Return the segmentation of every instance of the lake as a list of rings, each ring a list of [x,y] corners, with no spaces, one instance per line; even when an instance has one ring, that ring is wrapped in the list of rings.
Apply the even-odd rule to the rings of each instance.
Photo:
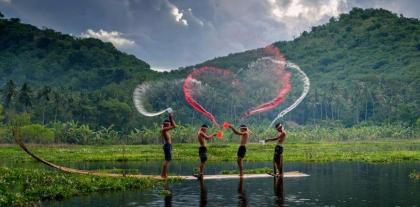
[[[94,206],[99,207],[128,206],[420,206],[420,182],[409,179],[409,173],[415,170],[420,172],[420,163],[416,162],[376,164],[353,162],[331,162],[329,163],[286,163],[285,170],[290,171],[297,170],[309,174],[310,177],[276,179],[270,178],[219,180],[210,180],[202,182],[196,181],[184,181],[177,183],[167,184],[166,189],[156,189],[145,191],[132,191],[109,193],[99,193],[77,197],[61,201],[49,201],[42,203],[42,207],[75,206]],[[70,166],[86,169],[102,169],[117,168],[138,169],[145,174],[158,174],[161,162],[156,161],[151,162],[105,162],[69,163]],[[171,173],[183,175],[190,175],[197,163],[187,162],[172,162],[170,168]],[[232,162],[210,162],[206,170],[206,174],[214,174],[227,169],[235,169],[236,165]],[[248,168],[271,167],[271,162],[247,162],[244,167]]]

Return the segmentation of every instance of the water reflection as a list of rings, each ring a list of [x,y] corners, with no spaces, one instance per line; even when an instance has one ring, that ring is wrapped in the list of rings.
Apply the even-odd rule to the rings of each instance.
[[[248,206],[248,199],[246,194],[244,190],[244,182],[243,184],[244,179],[242,177],[239,179],[238,190],[238,194],[239,206],[243,207]]]
[[[283,177],[274,177],[273,180],[274,193],[276,197],[276,202],[277,206],[284,206],[284,196],[283,181]]]
[[[172,205],[172,193],[170,189],[167,180],[164,185],[164,188],[166,192],[165,193],[164,202],[164,206],[167,207],[171,207]]]
[[[207,190],[204,184],[204,179],[200,179],[200,201],[199,205],[200,207],[204,207],[207,206]]]
[[[352,163],[293,163],[286,166],[285,171],[297,170],[305,172],[311,175],[310,177],[298,178],[268,178],[239,180],[239,179],[193,181],[186,181],[173,183],[169,182],[169,187],[161,189],[103,193],[99,193],[57,201],[42,202],[41,207],[70,207],[77,206],[96,207],[145,206],[149,207],[158,206],[265,206],[269,207],[276,206],[419,206],[420,200],[419,194],[420,190],[420,183],[412,180],[407,176],[414,170],[420,171],[420,162],[380,164]],[[225,164],[221,163],[215,170],[225,169]],[[185,166],[178,166],[184,170],[187,171]],[[190,165],[195,167],[195,162]],[[161,192],[165,191],[164,197]],[[234,163],[230,163],[235,167]]]

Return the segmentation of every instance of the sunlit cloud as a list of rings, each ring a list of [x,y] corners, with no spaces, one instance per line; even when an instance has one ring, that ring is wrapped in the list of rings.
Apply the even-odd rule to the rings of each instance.
[[[341,7],[342,9],[342,4],[346,5],[348,1],[344,0],[328,0],[318,1],[314,4],[313,2],[301,0],[294,0],[290,1],[287,5],[280,5],[277,0],[267,0],[271,8],[271,13],[274,18],[279,21],[285,22],[291,18],[301,18],[309,22],[316,22],[325,17],[337,16],[342,12]]]
[[[91,29],[87,29],[86,32],[82,33],[80,37],[89,38],[96,38],[101,40],[105,42],[109,42],[113,44],[116,47],[121,48],[125,48],[134,46],[136,44],[135,41],[122,37],[123,34],[119,32],[115,31],[111,31],[109,32],[102,29],[95,31]]]
[[[174,17],[175,21],[185,26],[188,26],[188,23],[186,19],[182,17],[184,16],[183,12],[182,12],[178,9],[179,8],[169,2],[168,3],[168,7],[169,5],[171,15]]]

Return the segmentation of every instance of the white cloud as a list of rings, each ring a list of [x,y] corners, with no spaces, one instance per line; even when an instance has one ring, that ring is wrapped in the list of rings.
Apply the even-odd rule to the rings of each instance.
[[[319,2],[312,3],[302,0],[292,0],[287,6],[279,5],[279,1],[273,0],[267,0],[268,3],[271,9],[271,14],[277,21],[286,22],[292,18],[301,18],[311,23],[316,22],[326,17],[337,16],[342,13],[341,6],[343,4],[347,4],[347,0],[323,0]]]
[[[11,0],[0,0],[0,2],[9,3],[11,3]]]
[[[180,23],[185,26],[188,26],[188,22],[187,21],[183,16],[184,15],[182,11],[181,11],[174,5],[169,2],[168,3],[168,7],[169,5],[171,15],[173,16],[176,22]]]
[[[87,29],[86,32],[81,34],[81,37],[88,38],[96,38],[106,42],[111,42],[115,47],[124,48],[131,47],[135,45],[135,41],[122,37],[123,34],[119,32],[115,31],[111,31],[109,32],[102,29],[95,31],[91,29]]]
[[[268,15],[275,21],[284,24],[289,37],[295,36],[302,32],[302,31],[310,29],[310,27],[326,22],[331,17],[336,17],[340,14],[349,10],[349,5],[347,0],[292,0],[288,1],[280,0],[266,0],[268,7]]]

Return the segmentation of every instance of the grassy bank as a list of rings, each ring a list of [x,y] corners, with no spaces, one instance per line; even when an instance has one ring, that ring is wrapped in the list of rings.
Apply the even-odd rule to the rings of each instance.
[[[161,181],[154,180],[146,178],[140,179],[128,178],[120,177],[122,178],[99,177],[95,176],[66,174],[54,171],[46,170],[23,169],[17,168],[12,169],[6,168],[0,168],[0,206],[7,206],[11,207],[16,206],[34,206],[38,205],[40,201],[55,199],[62,199],[94,192],[102,192],[119,191],[133,189],[140,189],[138,190],[150,189],[162,184]]]
[[[115,131],[112,127],[99,129],[95,130],[86,125],[80,125],[75,122],[48,124],[50,125],[30,124],[28,119],[23,126],[19,128],[21,134],[25,141],[29,143],[46,144],[64,144],[93,145],[144,144],[159,144],[161,141],[160,136],[160,125],[155,125],[154,127],[138,129],[125,133]],[[366,125],[362,124],[347,128],[333,123],[327,122],[322,127],[314,125],[289,127],[286,122],[286,127],[288,134],[287,138],[289,142],[329,142],[352,141],[379,141],[385,139],[399,140],[406,139],[412,139],[420,137],[420,122],[418,127],[394,124],[372,125]],[[171,132],[177,144],[178,143],[196,143],[197,125],[179,125],[176,129]],[[271,138],[277,133],[274,128],[267,129],[268,123],[260,123],[257,125],[248,125],[252,133],[249,139],[253,142],[257,142],[261,139]],[[6,143],[13,144],[12,125],[0,125],[0,143]],[[223,139],[217,141],[220,143],[229,143],[236,142],[238,137],[232,134],[231,130],[225,130]],[[212,127],[209,131],[214,132],[220,130]]]
[[[420,161],[420,139],[415,140],[365,141],[339,142],[297,143],[285,143],[284,161],[309,161],[313,162],[336,161],[356,161],[379,162],[408,161]],[[83,161],[124,161],[122,160],[135,161],[160,160],[164,158],[163,157],[161,145],[112,145],[108,146],[54,145],[47,146],[37,145],[31,145],[29,148],[34,152],[44,158],[51,161],[68,161],[72,162]],[[215,142],[208,145],[209,161],[232,161],[236,159],[237,144],[229,144],[219,143]],[[249,144],[247,148],[246,160],[251,161],[268,161],[272,159],[274,144]],[[12,162],[23,162],[34,161],[16,146],[10,145],[0,146],[0,159]],[[173,160],[189,160],[194,161],[198,160],[197,151],[197,144],[175,144],[173,147]]]

